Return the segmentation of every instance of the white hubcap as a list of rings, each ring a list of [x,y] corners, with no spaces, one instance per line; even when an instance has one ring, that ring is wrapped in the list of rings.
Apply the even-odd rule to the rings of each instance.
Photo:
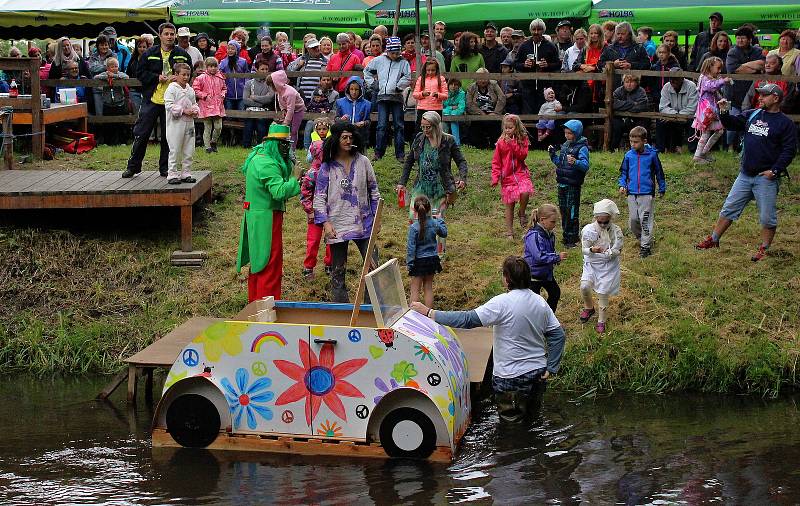
[[[410,420],[402,420],[394,426],[392,433],[392,438],[396,446],[405,451],[411,451],[415,450],[421,446],[423,441],[423,432],[420,426],[416,423]]]

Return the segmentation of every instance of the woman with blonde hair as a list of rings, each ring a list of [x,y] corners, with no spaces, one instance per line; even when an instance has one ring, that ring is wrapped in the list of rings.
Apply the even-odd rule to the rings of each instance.
[[[234,40],[238,42],[240,47],[239,56],[246,61],[248,68],[252,65],[252,59],[249,53],[247,46],[249,39],[249,33],[245,28],[240,26],[233,29],[228,40]],[[220,63],[229,56],[227,52],[227,43],[221,41],[214,56]]]
[[[56,42],[55,52],[48,76],[49,79],[61,79],[65,73],[67,63],[73,61],[78,63],[79,75],[88,78],[91,74],[86,63],[74,50],[71,40],[67,37],[61,37]]]
[[[560,297],[560,288],[553,275],[554,267],[567,258],[567,252],[555,253],[555,236],[553,232],[558,221],[559,211],[555,205],[547,203],[533,210],[531,216],[531,226],[524,238],[524,258],[531,270],[531,289],[539,295],[543,287],[547,293],[547,304],[555,313]]]

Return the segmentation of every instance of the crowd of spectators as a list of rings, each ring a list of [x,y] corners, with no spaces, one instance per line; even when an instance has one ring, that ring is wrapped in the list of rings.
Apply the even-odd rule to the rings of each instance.
[[[363,79],[302,76],[290,79],[305,103],[306,112],[328,114],[331,120],[353,121],[353,111],[377,113],[377,121],[371,121],[368,113],[356,123],[374,148],[378,159],[393,142],[395,156],[402,158],[419,125],[419,119],[426,110],[435,110],[444,116],[443,129],[454,133],[459,144],[463,141],[479,147],[490,147],[499,135],[500,119],[504,113],[532,114],[592,113],[604,107],[604,83],[598,81],[537,79],[504,80],[448,78],[450,72],[485,73],[601,73],[608,63],[618,70],[654,70],[660,76],[615,75],[613,103],[614,111],[637,112],[656,111],[676,118],[657,120],[655,142],[658,151],[692,149],[691,117],[699,97],[695,81],[676,76],[678,71],[699,71],[706,59],[716,56],[724,62],[723,74],[764,74],[763,81],[735,80],[721,91],[736,112],[750,108],[756,102],[755,89],[763,82],[775,82],[785,91],[784,109],[791,113],[798,105],[796,86],[780,78],[800,74],[798,34],[792,29],[781,32],[778,47],[767,53],[758,44],[755,27],[747,23],[727,33],[721,12],[709,15],[709,29],[698,34],[690,50],[684,50],[675,31],[667,31],[655,43],[652,28],[609,21],[574,30],[570,20],[556,21],[549,36],[547,24],[539,18],[528,23],[528,32],[487,22],[481,35],[467,31],[448,34],[446,22],[435,22],[433,38],[426,31],[420,35],[421,52],[417,55],[413,33],[394,40],[383,25],[363,39],[352,31],[340,33],[333,39],[305,33],[301,49],[294,48],[286,33],[261,28],[254,35],[238,26],[219,44],[206,33],[192,34],[187,26],[176,29],[176,45],[190,56],[194,77],[204,72],[206,59],[213,56],[225,81],[224,110],[276,111],[276,95],[263,78],[226,77],[230,74],[318,71],[363,71]],[[139,78],[146,52],[154,46],[155,38],[147,33],[123,43],[113,27],[106,27],[83,54],[83,45],[63,36],[48,46],[45,53],[33,46],[28,55],[42,57],[41,79],[99,79],[104,86],[76,87],[78,100],[88,102],[92,115],[137,115],[142,107],[142,89],[114,84],[118,79]],[[249,147],[267,131],[269,118],[245,120],[241,137],[232,135],[230,141]],[[652,126],[649,119],[615,117],[612,126],[612,148],[617,148],[634,125]],[[539,135],[531,139],[534,148],[562,140],[550,138],[550,132],[560,135],[563,120],[538,123]],[[436,88],[415,90],[418,55],[423,69],[436,75]],[[104,128],[105,142],[125,142],[129,135],[121,125],[116,133]],[[14,77],[23,91],[30,78],[9,71],[0,82],[0,92]],[[497,117],[497,121],[465,122],[447,117],[462,114]],[[314,128],[313,121],[304,122],[301,148],[309,146]],[[730,131],[722,144],[735,148],[739,134]],[[42,88],[54,102],[59,100],[59,86]],[[405,122],[403,116],[416,111],[417,122]],[[348,90],[351,85],[359,88],[352,97]],[[13,46],[10,57],[22,54]],[[200,143],[202,126],[196,135]]]

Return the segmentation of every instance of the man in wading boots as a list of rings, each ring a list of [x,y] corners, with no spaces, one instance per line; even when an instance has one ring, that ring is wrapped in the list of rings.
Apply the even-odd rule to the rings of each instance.
[[[253,149],[241,169],[245,176],[245,189],[244,214],[242,219],[237,264],[237,273],[245,264],[251,264],[248,279],[248,298],[250,302],[270,296],[280,300],[283,265],[282,242],[282,226],[286,200],[301,193],[298,175],[299,166],[295,165],[290,155],[290,127],[273,122],[264,141]]]
[[[534,417],[540,409],[547,379],[558,372],[565,341],[565,333],[553,312],[544,299],[530,289],[531,273],[527,262],[519,256],[508,256],[502,266],[503,282],[508,291],[494,297],[478,308],[468,311],[437,311],[418,302],[411,303],[411,308],[443,325],[459,328],[473,328],[481,326],[494,326],[492,386],[501,421],[517,422]]]

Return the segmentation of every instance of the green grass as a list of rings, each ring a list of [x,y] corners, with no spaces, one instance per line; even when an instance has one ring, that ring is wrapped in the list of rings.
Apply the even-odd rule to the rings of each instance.
[[[790,169],[795,176],[792,186],[784,184],[779,198],[780,225],[770,258],[755,265],[748,260],[758,243],[759,228],[754,204],[729,231],[718,251],[694,251],[693,244],[708,233],[738,169],[738,159],[722,153],[714,167],[694,168],[687,154],[662,157],[669,186],[665,199],[657,201],[654,256],[641,261],[634,239],[626,232],[621,295],[612,298],[607,334],[597,335],[592,326],[579,324],[581,256],[575,249],[555,271],[563,292],[558,315],[569,337],[562,370],[554,386],[566,390],[587,390],[747,392],[773,396],[797,385],[798,331],[800,319],[796,294],[800,288],[800,201],[797,162]],[[80,223],[50,225],[46,220],[6,219],[0,230],[0,366],[5,373],[22,370],[44,373],[109,372],[117,370],[124,359],[192,315],[228,316],[246,304],[246,275],[234,271],[244,186],[238,168],[247,153],[240,148],[222,148],[217,155],[196,152],[196,168],[214,171],[214,203],[195,215],[195,247],[210,254],[204,269],[194,271],[169,266],[169,255],[178,245],[177,211],[150,213],[132,211],[103,222],[103,211],[81,214]],[[449,238],[445,271],[435,279],[436,307],[444,309],[473,308],[502,290],[498,272],[504,256],[522,253],[521,237],[512,242],[503,237],[503,210],[497,191],[489,186],[491,152],[465,148],[470,167],[469,186],[448,214]],[[324,276],[305,282],[300,273],[305,244],[305,217],[296,198],[289,205],[284,227],[285,255],[284,298],[291,300],[327,300]],[[387,207],[379,243],[381,258],[404,258],[407,214],[397,208],[393,187],[402,168],[389,156],[375,166]],[[582,193],[582,223],[589,221],[592,202],[608,197],[616,199],[623,211],[621,225],[627,232],[626,207],[615,191],[621,154],[592,153],[591,169]],[[40,164],[42,168],[122,169],[129,148],[100,147],[91,153]],[[532,152],[528,159],[537,193],[531,203],[556,202],[555,174],[545,152]],[[361,265],[353,248],[348,275],[351,290]],[[149,149],[146,168],[153,170],[157,149]]]

